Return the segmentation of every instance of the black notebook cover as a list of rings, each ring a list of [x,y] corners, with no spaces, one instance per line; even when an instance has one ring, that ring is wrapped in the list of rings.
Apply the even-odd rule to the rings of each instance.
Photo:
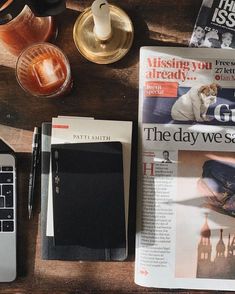
[[[97,143],[88,143],[66,144],[52,145],[52,175],[54,224],[54,239],[56,245],[78,245],[96,249],[102,248],[106,250],[125,247],[125,224],[124,201],[123,167],[122,146],[120,142],[101,142]]]
[[[112,247],[103,247],[103,245],[107,246],[107,242],[111,242],[111,245],[113,245],[111,241],[112,240],[118,241],[112,236],[110,240],[106,238],[106,242],[100,242],[100,246],[94,245],[85,244],[85,238],[81,245],[63,245],[55,246],[54,239],[55,238],[46,236],[46,225],[48,193],[49,170],[50,162],[50,153],[51,147],[50,143],[51,127],[51,123],[44,123],[42,126],[42,178],[41,215],[41,220],[42,258],[45,259],[70,260],[124,260],[127,256],[125,237],[124,210],[123,210],[123,221],[121,220],[119,225],[121,229],[118,234],[122,236],[115,236],[119,241],[120,247],[116,249],[116,245]],[[114,213],[114,210],[110,211],[110,212]]]

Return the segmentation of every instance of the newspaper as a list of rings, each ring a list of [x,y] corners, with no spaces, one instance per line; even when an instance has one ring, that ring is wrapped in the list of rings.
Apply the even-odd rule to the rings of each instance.
[[[235,89],[234,85],[235,75],[235,51],[220,49],[152,47],[142,47],[140,53],[139,117],[138,203],[137,211],[135,282],[140,285],[150,287],[223,290],[235,290],[235,188]]]
[[[235,48],[235,4],[233,0],[203,0],[201,6],[197,19],[195,24],[193,33],[191,37],[190,44],[191,47],[210,47],[217,48],[230,49]]]

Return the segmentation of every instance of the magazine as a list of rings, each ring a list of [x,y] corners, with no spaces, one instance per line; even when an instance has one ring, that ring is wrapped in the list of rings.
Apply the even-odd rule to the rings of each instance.
[[[152,47],[142,47],[140,53],[139,117],[139,150],[136,248],[135,282],[140,285],[149,287],[224,290],[235,290],[235,234],[234,230],[235,218],[235,120],[235,91],[234,87],[235,71],[235,51],[220,49],[186,48]]]
[[[235,48],[235,4],[233,0],[203,0],[201,6],[194,28],[189,45],[192,47],[204,47],[217,48],[230,49]]]

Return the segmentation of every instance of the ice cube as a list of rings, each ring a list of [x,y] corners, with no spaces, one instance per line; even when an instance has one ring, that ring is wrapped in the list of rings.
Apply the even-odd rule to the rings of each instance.
[[[38,82],[40,86],[41,87],[45,87],[54,85],[58,83],[60,83],[65,80],[65,74],[60,64],[57,59],[53,58],[46,58],[48,59],[41,60],[34,64],[33,66],[33,70]]]

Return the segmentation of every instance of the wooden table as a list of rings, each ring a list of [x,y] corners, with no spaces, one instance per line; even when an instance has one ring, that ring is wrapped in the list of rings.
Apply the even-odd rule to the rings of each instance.
[[[187,45],[201,2],[200,0],[129,0],[111,1],[122,8],[131,16],[135,30],[134,44],[131,50],[125,58],[118,62],[110,65],[96,65],[84,59],[78,52],[73,42],[72,35],[73,24],[82,10],[91,5],[92,1],[80,0],[72,0],[67,3],[68,9],[56,19],[59,27],[59,34],[55,43],[67,54],[70,61],[74,80],[74,87],[72,93],[62,98],[44,99],[36,98],[24,93],[16,82],[14,68],[16,59],[1,47],[0,52],[0,138],[6,142],[17,152],[18,170],[18,277],[14,283],[0,284],[0,293],[54,293],[58,294],[67,293],[134,293],[157,292],[157,289],[149,289],[140,287],[134,284],[134,242],[135,226],[137,139],[138,84],[139,47],[145,45],[156,45],[179,46]],[[36,211],[32,220],[28,221],[27,208],[27,189],[29,172],[32,131],[34,126],[40,126],[43,121],[51,121],[51,118],[58,115],[93,116],[98,119],[130,120],[134,121],[134,128],[130,206],[130,213],[129,220],[130,226],[129,241],[130,253],[127,262],[81,262],[42,261],[40,257],[40,226],[39,222],[40,204],[40,190],[37,191]],[[40,183],[38,178],[38,188]]]

